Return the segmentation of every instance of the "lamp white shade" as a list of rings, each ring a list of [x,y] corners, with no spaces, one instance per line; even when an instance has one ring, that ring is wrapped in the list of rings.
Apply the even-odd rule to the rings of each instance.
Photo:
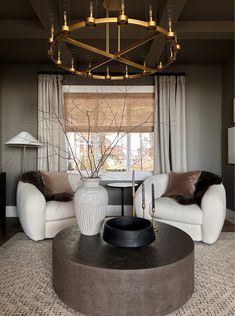
[[[43,146],[37,139],[33,137],[30,133],[26,132],[23,131],[18,134],[5,143],[7,145],[12,146],[16,146],[21,147],[19,146],[32,147],[39,147]]]

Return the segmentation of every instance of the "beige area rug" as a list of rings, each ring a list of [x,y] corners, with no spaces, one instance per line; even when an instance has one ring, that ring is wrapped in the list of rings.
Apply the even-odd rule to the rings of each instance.
[[[0,248],[0,316],[25,316],[29,315],[52,316],[63,316],[82,315],[75,312],[63,304],[58,298],[54,292],[52,284],[52,241],[48,240],[37,242],[31,241],[22,233],[18,233]],[[208,245],[201,243],[195,243],[195,289],[194,293],[188,302],[177,311],[171,314],[171,316],[175,315],[193,316],[210,315],[222,316],[235,315],[234,277],[235,269],[235,248],[234,233],[222,233],[218,241],[212,245]],[[109,316],[125,316],[123,315],[112,315],[112,311]],[[124,315],[127,316],[135,316],[133,315]]]

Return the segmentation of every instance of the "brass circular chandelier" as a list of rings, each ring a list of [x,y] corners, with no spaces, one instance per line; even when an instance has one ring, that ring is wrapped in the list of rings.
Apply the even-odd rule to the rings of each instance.
[[[148,9],[148,16],[146,21],[142,20],[129,18],[125,11],[125,0],[103,0],[106,11],[106,17],[102,18],[94,18],[94,10],[93,1],[90,1],[89,10],[89,16],[83,21],[69,25],[66,11],[63,12],[63,23],[59,32],[55,34],[55,28],[52,24],[51,31],[48,41],[49,45],[48,54],[52,61],[58,66],[67,72],[89,78],[105,80],[124,80],[138,78],[146,75],[150,75],[161,71],[174,62],[175,62],[177,53],[181,48],[177,40],[176,34],[172,29],[172,21],[169,17],[168,25],[168,29],[164,29],[158,25],[153,13],[153,9],[151,4]],[[161,59],[156,67],[148,67],[144,59],[143,65],[123,56],[126,54],[149,42],[154,39],[159,35],[163,36],[167,44],[168,49],[165,58]],[[85,70],[76,65],[74,56],[72,56],[69,64],[64,61],[61,49],[62,43],[71,46],[85,50],[90,53],[93,53],[103,57],[103,60],[93,65],[90,61]],[[106,46],[105,50],[99,48],[85,43],[78,39],[74,35],[77,31],[86,28],[94,29],[98,25],[105,25],[106,29],[105,36]],[[121,30],[129,25],[134,25],[146,29],[147,33],[146,37],[138,40],[128,46],[121,48]],[[117,48],[116,52],[111,52],[110,47],[110,34],[109,29],[110,25],[117,25]],[[125,66],[123,70],[119,74],[111,73],[108,64],[114,60]],[[114,3],[118,4],[119,8],[117,17],[110,17],[109,14]],[[105,73],[98,73],[97,70],[106,65],[106,69]],[[138,72],[130,73],[128,67],[132,67],[138,70]],[[118,9],[115,6],[115,11]]]

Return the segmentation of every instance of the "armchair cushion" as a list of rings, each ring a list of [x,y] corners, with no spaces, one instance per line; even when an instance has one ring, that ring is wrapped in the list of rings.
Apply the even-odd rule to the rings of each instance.
[[[46,221],[54,221],[61,220],[69,218],[75,217],[75,214],[73,201],[67,202],[49,201],[48,203],[47,201],[46,212]]]
[[[178,203],[175,200],[171,198],[166,197],[162,197],[158,199],[155,201],[156,213],[157,218],[161,219],[165,219],[178,222],[190,224],[196,224],[201,225],[202,223],[202,212],[199,206],[195,204],[185,206]]]

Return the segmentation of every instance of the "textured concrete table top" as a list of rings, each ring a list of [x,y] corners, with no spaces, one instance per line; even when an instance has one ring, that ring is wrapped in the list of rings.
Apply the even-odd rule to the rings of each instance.
[[[96,315],[104,316],[108,315],[117,316],[131,315],[140,316],[157,315],[162,316],[175,310],[184,304],[192,294],[194,287],[194,244],[191,238],[184,232],[172,226],[162,223],[158,223],[158,230],[155,241],[150,245],[139,248],[120,248],[112,246],[104,242],[101,235],[91,236],[82,236],[77,227],[68,228],[59,233],[53,241],[53,280],[54,288],[59,297],[70,307],[86,315]]]

